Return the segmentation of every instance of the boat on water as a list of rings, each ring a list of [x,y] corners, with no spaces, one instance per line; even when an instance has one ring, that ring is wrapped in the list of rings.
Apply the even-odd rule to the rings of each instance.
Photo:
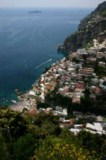
[[[17,103],[17,101],[13,100],[10,101],[15,104]]]

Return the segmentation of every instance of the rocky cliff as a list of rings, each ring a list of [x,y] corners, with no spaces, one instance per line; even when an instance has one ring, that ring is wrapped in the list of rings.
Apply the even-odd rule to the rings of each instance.
[[[79,25],[78,30],[78,31],[71,35],[72,36],[67,37],[65,41],[63,46],[66,51],[73,51],[77,49],[82,47],[86,48],[91,46],[92,44],[92,40],[95,38],[99,40],[100,41],[104,40],[104,39],[106,36],[106,1],[102,2],[104,3],[99,4],[99,6],[89,15],[82,20]]]

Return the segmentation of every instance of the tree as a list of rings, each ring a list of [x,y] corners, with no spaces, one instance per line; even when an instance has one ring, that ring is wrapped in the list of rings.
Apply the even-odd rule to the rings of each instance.
[[[36,140],[32,134],[26,134],[26,135],[21,137],[15,141],[13,145],[14,151],[14,159],[17,160],[22,160],[20,159],[24,160],[28,160],[30,156],[32,156],[34,153],[35,146],[36,144]]]
[[[106,135],[101,135],[95,134],[95,135],[88,132],[82,131],[78,134],[78,140],[79,140],[81,145],[88,150],[93,154],[100,160],[102,160],[103,156],[104,157],[106,158]]]
[[[53,91],[47,95],[46,94],[45,100],[46,98],[46,102],[50,103],[50,104],[55,106],[58,105],[64,108],[64,107],[67,108],[69,116],[70,115],[71,115],[73,110],[72,103],[72,99],[68,97],[62,95],[58,93],[54,90],[55,91]]]
[[[0,125],[3,131],[4,130],[8,130],[8,132],[11,137],[11,138],[15,138],[15,139],[19,137],[20,136],[21,136],[26,132],[27,128],[27,122],[21,114],[22,113],[15,112],[7,108],[8,109],[1,109],[0,112]],[[6,133],[6,136],[4,137],[8,137],[7,136],[7,132],[4,132],[2,133]]]
[[[9,156],[9,152],[8,151],[7,146],[1,133],[0,131],[0,160],[10,160]]]
[[[82,148],[80,148],[75,145],[69,141],[70,142],[66,142],[64,138],[64,140],[60,138],[52,137],[48,137],[44,140],[42,140],[39,142],[39,146],[38,148],[35,152],[35,154],[29,159],[34,160],[60,160],[58,159],[65,160],[96,160],[91,156],[90,156],[89,152],[86,150]]]

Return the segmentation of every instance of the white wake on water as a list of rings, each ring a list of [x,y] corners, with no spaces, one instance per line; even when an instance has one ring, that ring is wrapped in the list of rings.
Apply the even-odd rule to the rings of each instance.
[[[51,62],[53,60],[51,59],[50,59],[46,61],[35,67],[37,68],[34,69],[37,69],[46,64],[47,63]]]

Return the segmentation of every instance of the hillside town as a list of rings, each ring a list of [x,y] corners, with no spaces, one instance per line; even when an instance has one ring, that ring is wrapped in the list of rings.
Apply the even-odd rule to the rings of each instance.
[[[28,110],[29,114],[38,113],[42,111],[47,113],[52,112],[54,116],[55,115],[59,115],[60,117],[61,127],[66,127],[67,122],[69,127],[70,125],[70,119],[68,120],[64,119],[68,116],[67,108],[63,108],[60,106],[54,106],[54,108],[50,107],[46,108],[41,108],[37,109],[37,104],[39,100],[42,104],[43,102],[44,104],[46,95],[50,93],[57,87],[57,92],[63,96],[66,97],[70,98],[70,102],[72,100],[73,105],[74,104],[80,104],[81,102],[81,98],[85,96],[85,91],[89,89],[90,95],[94,102],[99,94],[100,97],[104,91],[106,94],[106,39],[101,43],[97,42],[99,41],[95,39],[93,41],[93,46],[88,49],[79,49],[75,52],[69,54],[68,57],[64,58],[61,60],[51,65],[50,69],[43,74],[41,76],[38,81],[34,83],[31,90],[25,94],[18,97],[22,103],[22,105],[20,105],[20,111],[27,110]],[[101,116],[98,118],[102,119],[102,125],[96,116],[95,115],[89,115],[89,116],[91,120],[91,116],[94,120],[92,124],[86,122],[86,124],[75,124],[71,125],[75,128],[71,128],[70,131],[75,133],[76,135],[83,127],[86,131],[90,131],[92,133],[106,134],[106,133],[103,128],[106,127],[106,123],[104,123],[103,119],[106,119]],[[86,116],[81,114],[80,116],[84,118]],[[79,119],[78,115],[74,117]],[[99,71],[98,69],[96,73],[96,68],[101,70]]]

